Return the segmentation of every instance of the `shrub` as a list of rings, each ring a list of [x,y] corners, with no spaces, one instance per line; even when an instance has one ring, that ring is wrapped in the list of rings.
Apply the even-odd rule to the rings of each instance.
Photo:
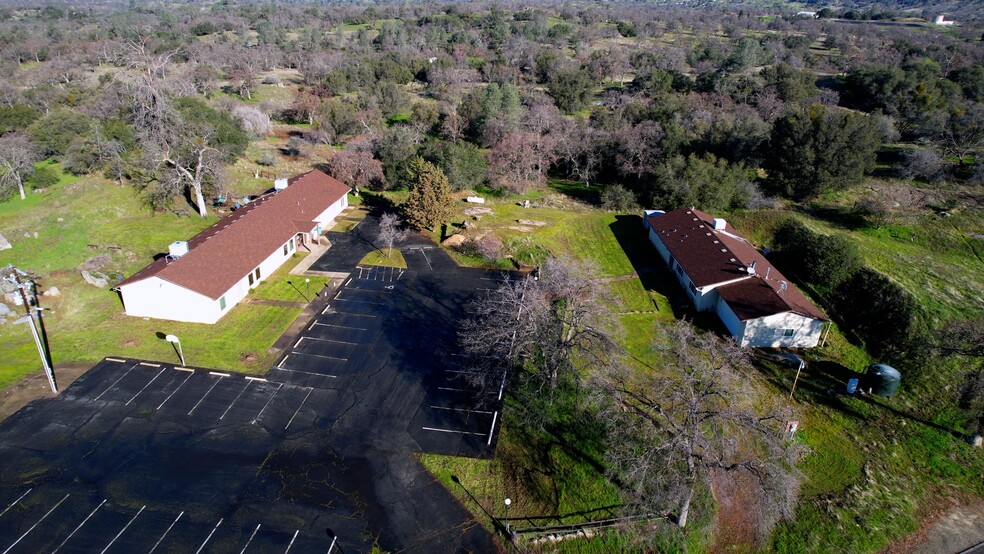
[[[43,189],[51,186],[57,183],[60,177],[57,171],[47,166],[43,166],[36,168],[32,175],[26,180],[26,184],[33,189]]]
[[[613,184],[608,186],[602,191],[601,196],[602,207],[607,210],[618,212],[629,212],[637,210],[637,202],[634,194],[624,187],[618,184]]]
[[[852,331],[865,342],[866,347],[872,354],[883,356],[901,352],[907,348],[910,337],[915,329],[917,302],[909,292],[886,276],[869,268],[862,268],[837,288],[833,297],[835,314],[846,328]]]
[[[780,226],[775,233],[775,245],[779,255],[780,262],[809,284],[826,289],[835,287],[849,278],[862,267],[862,258],[855,244],[842,236],[816,234],[797,220],[789,220]]]
[[[497,237],[491,234],[487,234],[471,241],[471,245],[478,254],[488,261],[492,262],[496,261],[502,257],[504,250],[503,242]]]

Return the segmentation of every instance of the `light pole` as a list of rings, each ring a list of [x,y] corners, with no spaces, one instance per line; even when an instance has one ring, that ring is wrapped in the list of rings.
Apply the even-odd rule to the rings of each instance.
[[[58,393],[57,387],[54,378],[53,370],[49,364],[48,359],[41,340],[33,315],[33,311],[29,311],[26,315],[14,321],[14,324],[30,323],[30,327],[37,346],[40,358],[52,391],[54,393]]]
[[[331,528],[326,528],[326,532],[327,536],[331,539],[331,542],[327,554],[330,554],[337,543],[337,537]],[[344,554],[344,551],[341,546],[342,545],[338,545],[339,551]]]
[[[307,297],[309,299],[311,298],[310,289],[310,278],[305,278]]]
[[[511,499],[507,497],[504,501],[505,507],[505,515],[504,519],[507,532],[511,535],[510,531],[509,516],[508,518],[509,511],[509,507],[512,503]]]
[[[179,356],[182,366],[186,365],[184,355],[183,357],[183,352],[179,338],[176,335],[170,334],[165,337],[166,341],[170,343],[175,344],[179,354]]]

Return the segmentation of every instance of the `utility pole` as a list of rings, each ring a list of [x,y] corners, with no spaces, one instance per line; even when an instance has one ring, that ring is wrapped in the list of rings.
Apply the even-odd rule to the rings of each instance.
[[[39,324],[43,325],[40,312],[40,307],[33,307],[30,299],[27,294],[27,289],[31,288],[32,294],[36,300],[36,281],[30,274],[9,264],[6,269],[9,273],[5,280],[17,286],[25,307],[25,316],[16,320],[15,324],[29,322],[33,337],[35,340],[45,373],[53,394],[58,392],[55,380],[50,356],[45,346],[44,334],[39,332]],[[38,322],[34,318],[34,312],[38,310]],[[26,282],[22,281],[22,276],[28,278]]]

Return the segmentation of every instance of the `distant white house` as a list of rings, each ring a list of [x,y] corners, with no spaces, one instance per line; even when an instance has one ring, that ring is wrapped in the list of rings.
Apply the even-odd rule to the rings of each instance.
[[[274,191],[255,199],[189,240],[171,243],[168,254],[121,282],[116,289],[120,294],[127,315],[188,322],[214,323],[245,297],[249,291],[278,268],[299,248],[308,242],[317,241],[321,233],[348,204],[347,197],[350,188],[332,177],[316,170],[290,179],[278,179]]]
[[[697,310],[703,312],[714,311],[741,346],[814,348],[819,342],[828,318],[801,293],[723,219],[715,218],[698,210],[685,208],[665,213],[655,210],[647,211],[644,218],[650,241],[683,287]]]
[[[934,20],[934,24],[942,26],[951,26],[955,24],[955,21],[950,21],[944,20],[944,15],[937,15]]]
[[[811,18],[809,19],[817,18],[817,12],[813,11],[800,11],[796,13],[796,17],[803,18]]]

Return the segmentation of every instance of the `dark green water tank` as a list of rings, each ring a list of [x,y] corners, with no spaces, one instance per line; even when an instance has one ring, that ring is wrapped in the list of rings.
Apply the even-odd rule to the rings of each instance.
[[[895,395],[900,385],[901,375],[899,371],[892,367],[884,364],[871,364],[867,369],[863,379],[861,388],[865,391],[870,391],[871,394],[884,397],[889,398]]]

